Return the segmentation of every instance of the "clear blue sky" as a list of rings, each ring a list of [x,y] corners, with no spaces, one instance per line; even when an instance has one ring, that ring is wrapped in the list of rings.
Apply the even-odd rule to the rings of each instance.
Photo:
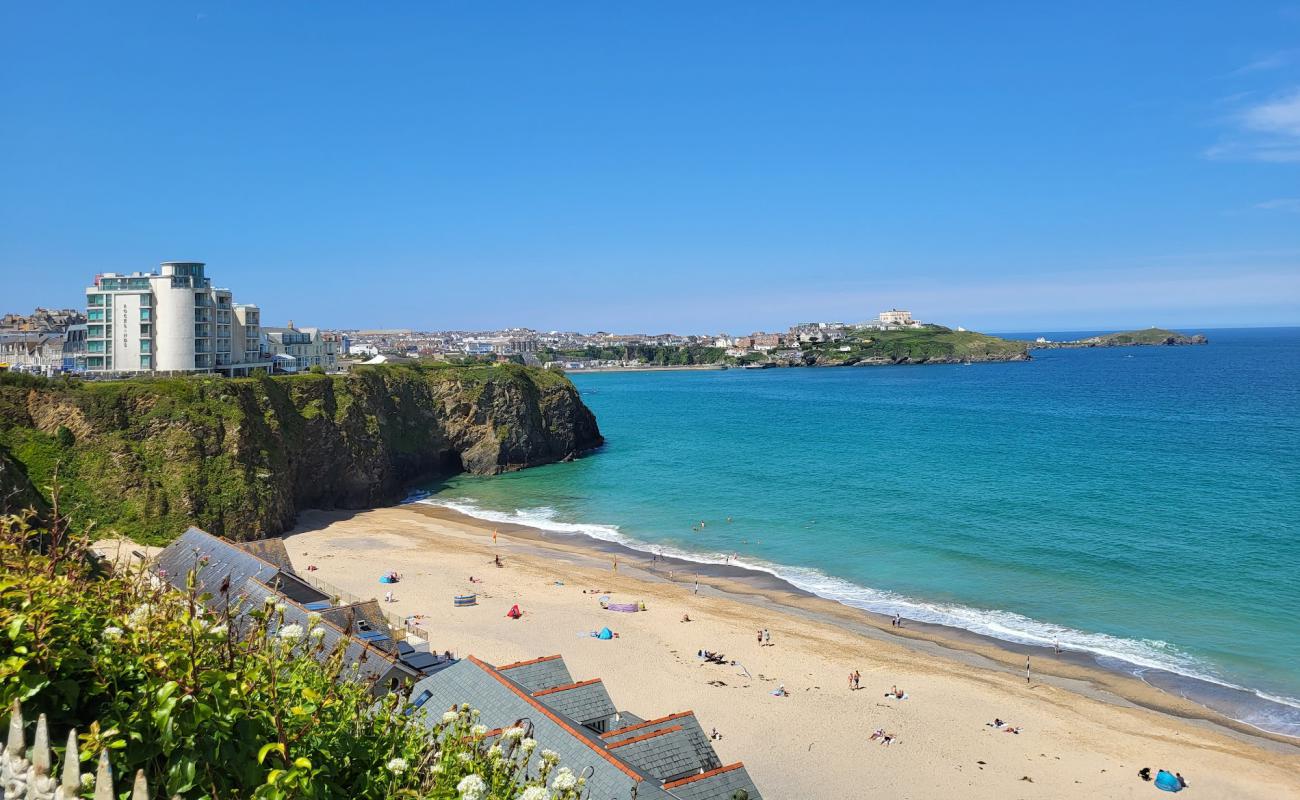
[[[167,259],[205,260],[218,283],[263,306],[267,322],[345,326],[744,331],[818,319],[860,320],[895,305],[927,319],[991,330],[1300,324],[1300,2],[979,3],[729,2],[169,2],[5,2],[0,16],[0,311],[78,304],[94,272],[148,269]]]

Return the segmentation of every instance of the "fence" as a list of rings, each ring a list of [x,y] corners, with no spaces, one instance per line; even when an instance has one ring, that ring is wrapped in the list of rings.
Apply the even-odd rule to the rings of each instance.
[[[81,773],[76,730],[70,730],[59,776],[55,777],[46,716],[41,714],[36,725],[34,742],[29,750],[26,744],[21,703],[16,699],[11,708],[8,738],[0,757],[0,800],[73,800],[79,797],[84,783],[94,779],[94,800],[113,800],[116,796],[113,773],[106,749],[101,751],[95,773]],[[149,800],[149,791],[144,774],[142,770],[136,772],[130,800]]]

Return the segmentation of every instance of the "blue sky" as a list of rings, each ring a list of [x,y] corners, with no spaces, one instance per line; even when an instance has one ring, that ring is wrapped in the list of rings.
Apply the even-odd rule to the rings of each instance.
[[[0,312],[79,303],[94,272],[148,269],[168,258],[205,260],[216,281],[264,308],[266,321],[339,326],[745,331],[816,319],[860,320],[895,305],[926,319],[991,330],[1300,324],[1300,2],[1051,4],[805,2],[377,3],[223,3],[176,0],[164,3],[6,3],[0,18]]]

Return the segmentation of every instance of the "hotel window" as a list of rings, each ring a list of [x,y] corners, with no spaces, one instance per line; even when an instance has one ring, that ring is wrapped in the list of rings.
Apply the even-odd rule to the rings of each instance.
[[[140,355],[140,365],[141,369],[152,369],[152,357],[149,355]]]
[[[147,339],[142,339],[139,344],[141,353],[151,353],[152,349],[151,348],[152,344],[151,340]]]
[[[104,319],[104,313],[103,309],[95,309],[88,311],[88,321],[95,322],[102,322]]]
[[[151,336],[151,324],[145,323],[140,324],[140,336]]]
[[[151,308],[140,308],[140,320],[146,322],[151,320]]]

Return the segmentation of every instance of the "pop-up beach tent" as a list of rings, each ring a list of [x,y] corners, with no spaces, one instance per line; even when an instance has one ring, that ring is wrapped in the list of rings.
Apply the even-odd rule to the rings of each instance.
[[[510,609],[506,616],[516,620],[522,616],[522,612],[517,604],[514,604]]]
[[[1160,770],[1157,775],[1154,782],[1156,787],[1164,791],[1171,792],[1179,792],[1183,787],[1181,783],[1175,775],[1165,770]]]
[[[603,627],[598,633],[596,638],[604,640],[609,640],[613,638],[612,631],[607,627]]]

